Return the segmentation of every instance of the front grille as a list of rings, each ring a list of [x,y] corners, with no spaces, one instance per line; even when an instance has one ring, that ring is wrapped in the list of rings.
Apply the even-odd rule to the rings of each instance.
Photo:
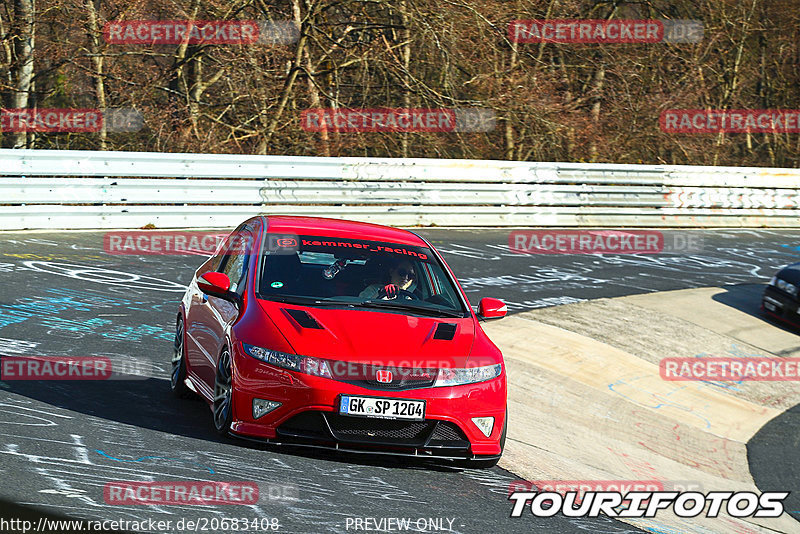
[[[344,416],[333,412],[307,411],[293,417],[279,426],[276,432],[280,439],[288,443],[326,443],[330,447],[340,444],[363,449],[373,447],[406,448],[421,450],[430,455],[457,454],[469,454],[470,444],[463,432],[453,423],[428,419],[423,421],[406,421]]]
[[[459,441],[468,439],[457,426],[450,422],[440,421],[436,428],[432,437],[433,440],[450,441]]]
[[[796,301],[800,300],[799,298],[786,291],[781,289],[776,286],[767,286],[765,293],[768,294],[776,295],[780,297],[784,300],[789,300]]]
[[[431,434],[435,422],[429,421],[421,421],[417,422],[342,416],[337,414],[328,413],[326,417],[331,429],[336,437],[343,441],[376,442],[390,442],[394,444],[423,446]]]

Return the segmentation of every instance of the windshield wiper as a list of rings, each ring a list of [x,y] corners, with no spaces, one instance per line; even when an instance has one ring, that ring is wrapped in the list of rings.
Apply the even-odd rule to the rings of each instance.
[[[392,309],[405,311],[409,311],[425,315],[440,317],[464,318],[464,313],[451,310],[446,310],[435,308],[429,308],[410,305],[402,303],[384,300],[369,300],[353,304],[358,307],[379,308]]]
[[[258,297],[265,300],[297,305],[314,306],[348,306],[353,304],[349,302],[323,299],[318,299],[311,297],[295,296],[273,295],[263,295]]]

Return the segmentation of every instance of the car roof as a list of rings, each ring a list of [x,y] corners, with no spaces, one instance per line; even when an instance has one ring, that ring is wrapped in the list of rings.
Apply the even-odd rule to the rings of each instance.
[[[337,237],[388,242],[416,246],[428,246],[424,240],[410,231],[376,224],[331,218],[281,215],[277,216],[266,215],[269,233],[291,233],[295,234],[328,237]]]

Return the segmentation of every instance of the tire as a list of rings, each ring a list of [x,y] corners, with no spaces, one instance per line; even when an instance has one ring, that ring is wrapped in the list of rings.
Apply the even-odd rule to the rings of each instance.
[[[229,434],[232,421],[233,407],[232,384],[232,370],[231,359],[229,350],[226,347],[221,354],[218,361],[215,375],[214,394],[214,399],[212,405],[212,417],[215,429],[218,434],[222,436]]]
[[[187,373],[185,351],[185,345],[184,324],[182,316],[177,320],[173,354],[171,363],[170,388],[174,396],[178,398],[188,398],[194,395],[194,394],[185,383]]]
[[[488,459],[472,459],[460,460],[456,462],[458,466],[467,469],[487,469],[496,466],[503,452],[506,440],[507,430],[508,413],[506,408],[506,411],[504,426],[500,438],[500,453],[496,458]]]

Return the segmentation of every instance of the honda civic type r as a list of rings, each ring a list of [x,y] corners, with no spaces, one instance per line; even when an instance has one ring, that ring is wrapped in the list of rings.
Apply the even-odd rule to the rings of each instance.
[[[429,242],[413,232],[372,224],[311,217],[257,216],[241,224],[195,274],[179,307],[170,387],[176,395],[198,394],[209,403],[216,432],[280,444],[331,448],[356,452],[408,455],[459,460],[462,464],[478,467],[494,465],[502,454],[507,425],[505,365],[500,351],[485,334],[478,321],[505,316],[507,307],[497,299],[483,298],[475,314],[449,267]]]

